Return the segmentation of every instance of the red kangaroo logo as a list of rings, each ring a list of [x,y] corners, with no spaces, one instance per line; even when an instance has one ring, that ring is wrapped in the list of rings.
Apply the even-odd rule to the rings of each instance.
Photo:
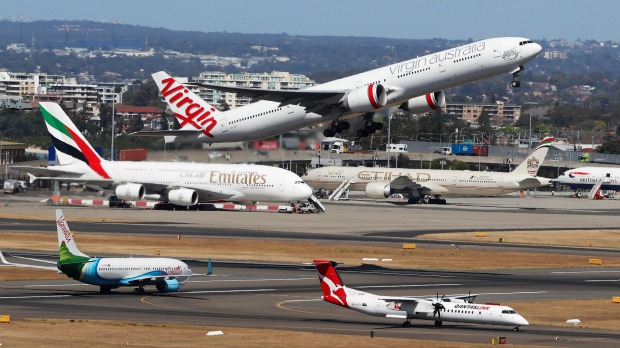
[[[188,124],[199,130],[202,129],[202,133],[212,138],[214,137],[211,131],[217,124],[217,121],[212,114],[217,110],[215,108],[211,107],[207,110],[202,106],[186,95],[190,91],[181,84],[172,87],[176,81],[170,77],[161,81],[165,85],[161,92],[170,104],[174,104],[176,107],[181,108],[185,107],[184,111],[184,115],[175,112],[174,115],[179,119],[181,128],[182,127]]]

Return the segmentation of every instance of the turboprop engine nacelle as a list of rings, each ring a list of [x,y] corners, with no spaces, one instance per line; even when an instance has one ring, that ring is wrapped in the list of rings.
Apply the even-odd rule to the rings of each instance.
[[[181,189],[176,189],[169,191],[168,196],[168,201],[173,204],[183,206],[192,206],[198,204],[198,195],[197,191],[189,189],[183,188],[179,188]]]
[[[382,199],[390,197],[391,191],[389,183],[373,182],[375,183],[368,183],[365,189],[365,193],[368,198],[378,199]]]
[[[129,184],[125,184],[117,186],[115,190],[115,193],[118,198],[126,200],[140,200],[144,198],[145,193],[145,189],[143,185],[130,183]]]
[[[350,91],[344,98],[343,103],[343,107],[353,112],[370,112],[385,106],[387,99],[387,93],[384,87],[380,84],[372,84]]]
[[[436,110],[445,107],[445,93],[442,91],[436,91],[438,92],[429,93],[425,95],[413,98],[402,104],[401,103],[400,109],[414,113],[424,113]]]

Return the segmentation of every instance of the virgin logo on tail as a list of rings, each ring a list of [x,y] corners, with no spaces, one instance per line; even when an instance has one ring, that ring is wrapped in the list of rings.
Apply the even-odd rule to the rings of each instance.
[[[217,110],[212,107],[205,108],[188,96],[186,94],[190,91],[181,84],[173,87],[176,81],[171,77],[161,80],[161,82],[166,85],[161,90],[162,94],[170,104],[184,110],[184,114],[174,113],[175,117],[179,119],[181,128],[188,124],[198,130],[202,130],[203,134],[212,138],[215,137],[211,133],[212,129],[217,125],[217,121],[212,114]]]
[[[67,227],[65,218],[63,217],[65,216],[61,216],[56,222],[61,231],[62,231],[65,238],[66,243],[67,242],[71,241],[71,233]]]

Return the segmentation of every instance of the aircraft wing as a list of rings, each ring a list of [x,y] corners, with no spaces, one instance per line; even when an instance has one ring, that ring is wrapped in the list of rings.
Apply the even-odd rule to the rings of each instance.
[[[280,106],[289,105],[297,105],[305,107],[308,112],[315,112],[321,114],[328,113],[331,108],[338,107],[338,105],[347,92],[343,90],[334,90],[330,91],[322,90],[285,90],[263,89],[236,87],[198,83],[187,83],[187,85],[193,85],[225,92],[234,93],[238,95],[252,98],[252,102],[264,100],[280,102]]]
[[[8,266],[17,267],[30,268],[43,269],[50,270],[58,272],[59,271],[57,267],[55,266],[45,266],[26,264],[21,264],[8,262],[5,258],[2,252],[0,250],[0,266]],[[55,263],[47,260],[31,259],[23,257],[19,257],[25,259],[32,260],[45,263],[51,263],[55,264]]]
[[[390,182],[390,188],[395,192],[404,192],[406,193],[411,190],[420,190],[425,193],[430,194],[444,194],[449,192],[448,189],[440,185],[427,181],[420,182],[412,180],[412,179],[406,176],[399,176]]]
[[[419,302],[426,301],[426,299],[409,297],[379,297],[379,300],[382,300],[390,302],[400,302],[405,303],[418,304]]]
[[[179,136],[198,135],[202,134],[200,130],[161,130],[157,131],[139,131],[128,134],[131,136],[139,136],[143,137],[156,136]]]

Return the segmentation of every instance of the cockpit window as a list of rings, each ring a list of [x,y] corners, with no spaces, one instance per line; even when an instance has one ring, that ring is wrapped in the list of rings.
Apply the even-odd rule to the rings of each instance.
[[[533,43],[532,41],[528,40],[524,41],[519,42],[519,45],[522,46],[528,44]]]

